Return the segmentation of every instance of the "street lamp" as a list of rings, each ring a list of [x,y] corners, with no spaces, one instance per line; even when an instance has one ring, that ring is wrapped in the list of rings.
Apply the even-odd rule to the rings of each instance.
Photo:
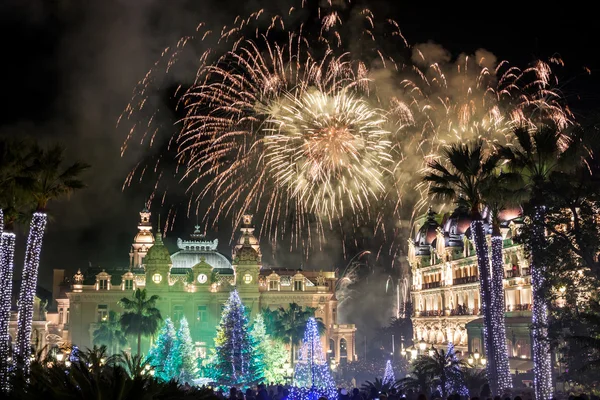
[[[410,351],[411,353],[411,357],[412,359],[416,359],[418,354],[418,351],[416,347],[414,346],[413,346]]]
[[[429,356],[432,357],[435,355],[435,349],[433,345],[432,343],[432,345],[428,352]]]
[[[472,366],[474,361],[473,357],[470,353],[469,356],[467,360],[468,364]]]
[[[400,354],[401,352],[402,357],[405,358],[407,354],[407,353],[406,349],[402,348]]]
[[[421,351],[425,351],[426,347],[427,347],[427,343],[422,339],[421,340],[419,343],[419,348]]]
[[[477,361],[479,360],[481,356],[477,349],[476,349],[474,354],[473,355],[474,359]]]
[[[56,355],[56,359],[60,364],[63,361],[64,355],[62,352],[60,352]]]

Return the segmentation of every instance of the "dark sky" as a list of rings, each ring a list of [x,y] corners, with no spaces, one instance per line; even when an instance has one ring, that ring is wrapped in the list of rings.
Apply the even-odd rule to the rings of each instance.
[[[121,159],[119,149],[127,132],[116,128],[117,118],[129,100],[135,84],[151,66],[165,46],[174,44],[181,35],[189,33],[202,19],[219,27],[236,15],[281,4],[284,0],[242,2],[230,0],[211,1],[173,0],[4,0],[0,5],[0,41],[3,57],[1,68],[3,105],[0,109],[0,135],[30,135],[44,142],[58,142],[66,146],[70,160],[80,159],[93,166],[85,176],[89,188],[74,195],[69,202],[54,203],[49,207],[53,216],[43,250],[40,283],[49,288],[52,268],[65,268],[71,272],[88,264],[107,266],[127,263],[129,246],[136,230],[137,214],[149,193],[150,183],[131,186],[123,192],[121,188],[128,171],[143,155],[132,150]],[[562,88],[576,113],[598,106],[600,88],[597,76],[600,72],[596,45],[599,38],[595,13],[582,7],[552,8],[527,7],[519,3],[479,2],[473,6],[437,5],[433,2],[373,1],[368,3],[375,14],[395,19],[410,43],[433,41],[441,44],[455,56],[462,52],[471,53],[482,47],[518,65],[559,53],[566,62]],[[194,222],[181,220],[171,238],[190,230]],[[583,73],[584,65],[592,70],[591,77]],[[221,250],[228,253],[226,244]]]

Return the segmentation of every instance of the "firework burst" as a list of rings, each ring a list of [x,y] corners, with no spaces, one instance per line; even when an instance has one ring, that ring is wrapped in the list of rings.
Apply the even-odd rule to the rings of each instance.
[[[135,122],[123,147],[123,152],[134,137],[151,146],[160,130],[155,112],[140,120],[150,106],[153,90],[177,63],[189,42],[199,42],[206,49],[199,58],[199,66],[192,83],[177,85],[176,95],[182,111],[181,129],[170,137],[169,147],[176,157],[178,176],[185,183],[190,201],[188,209],[201,207],[205,223],[213,225],[229,215],[238,225],[246,212],[262,216],[260,231],[275,240],[287,235],[307,253],[317,236],[320,242],[330,229],[339,229],[343,238],[356,235],[357,231],[368,225],[371,237],[378,235],[390,246],[393,261],[400,242],[398,220],[425,205],[427,188],[421,185],[419,173],[446,145],[474,138],[484,139],[492,149],[496,143],[510,143],[512,129],[517,125],[552,124],[562,130],[571,123],[571,115],[563,105],[550,64],[540,61],[522,70],[504,61],[497,63],[493,55],[481,50],[471,57],[462,55],[452,62],[444,50],[431,44],[409,47],[395,21],[378,21],[370,10],[339,1],[311,10],[304,0],[282,17],[260,10],[245,18],[236,18],[233,25],[215,31],[200,23],[196,36],[182,38],[174,48],[166,50],[153,69],[143,78],[123,116]],[[126,184],[147,172],[147,165],[141,165],[129,175]],[[165,155],[159,154],[154,170],[161,180],[164,175],[160,167]],[[390,54],[401,55],[408,62],[400,63]],[[157,181],[155,192],[162,187]]]

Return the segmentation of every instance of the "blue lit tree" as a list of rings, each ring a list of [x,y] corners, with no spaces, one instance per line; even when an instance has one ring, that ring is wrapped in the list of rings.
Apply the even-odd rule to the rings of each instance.
[[[150,350],[148,357],[149,362],[155,371],[155,377],[164,381],[169,381],[172,379],[177,377],[177,363],[174,359],[175,352],[175,348],[177,344],[176,333],[173,323],[170,318],[166,318],[155,343]]]
[[[263,365],[262,358],[256,350],[256,344],[250,332],[246,311],[240,299],[238,292],[234,290],[225,304],[215,340],[215,349],[211,371],[212,378],[221,386],[247,385],[263,379]]]
[[[176,372],[176,377],[181,384],[186,383],[186,382],[191,384],[196,375],[197,367],[195,357],[195,351],[187,320],[184,316],[180,321],[180,325],[176,335],[176,341],[173,350],[173,356]]]
[[[330,400],[338,398],[335,384],[331,376],[328,365],[324,356],[316,321],[312,316],[308,321],[300,351],[299,359],[295,367],[294,378],[294,387],[291,392],[292,399],[315,400],[322,396],[326,397]]]
[[[384,375],[382,381],[382,385],[384,385],[388,384],[392,385],[394,384],[396,380],[391,361],[387,359]]]

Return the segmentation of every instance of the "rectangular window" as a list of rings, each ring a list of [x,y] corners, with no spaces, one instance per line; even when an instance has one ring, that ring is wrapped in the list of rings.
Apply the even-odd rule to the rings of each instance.
[[[99,304],[97,307],[97,321],[100,322],[106,321],[108,318],[108,306],[106,305]]]
[[[133,290],[133,281],[132,279],[129,279],[125,280],[125,290]]]
[[[203,305],[199,305],[197,308],[197,321],[201,323],[203,325],[208,321],[207,308],[207,306]]]
[[[183,305],[175,305],[173,309],[173,320],[176,324],[177,323],[182,319],[184,315],[183,310]]]
[[[59,310],[59,324],[62,324],[63,322],[64,310],[65,309],[61,308]]]
[[[274,280],[270,280],[272,281],[269,281],[269,290],[275,291],[279,289],[279,281]]]
[[[294,283],[294,290],[297,291],[303,291],[304,287],[303,282],[300,280],[295,280]]]
[[[202,359],[206,358],[207,354],[206,342],[196,342],[196,358]]]
[[[101,290],[105,289],[104,290],[108,289],[108,280],[99,280],[99,289]]]
[[[67,325],[69,323],[70,313],[70,308],[67,308],[66,315],[66,321]]]

